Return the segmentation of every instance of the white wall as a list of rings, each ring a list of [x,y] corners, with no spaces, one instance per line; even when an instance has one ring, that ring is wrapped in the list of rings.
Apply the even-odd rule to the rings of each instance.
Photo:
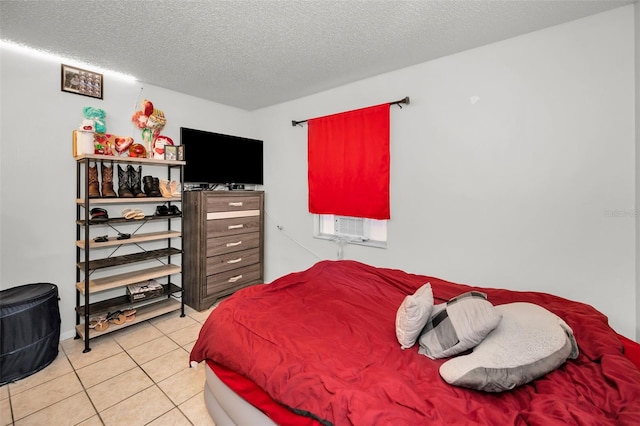
[[[0,289],[33,282],[50,282],[59,286],[62,336],[67,338],[74,336],[75,276],[75,218],[76,164],[72,156],[71,132],[80,125],[83,106],[95,106],[107,111],[107,131],[115,134],[130,135],[140,142],[140,134],[129,121],[131,116],[139,107],[135,106],[140,98],[148,98],[159,108],[163,110],[168,121],[163,133],[179,142],[179,126],[191,127],[253,137],[257,136],[248,112],[152,86],[126,82],[105,76],[104,101],[60,91],[60,62],[42,59],[1,48],[0,87],[1,91],[0,170],[0,191],[2,203],[0,212],[1,250]]]
[[[133,85],[106,79],[104,101],[60,92],[60,64],[0,49],[0,288],[41,281],[52,282],[60,287],[63,338],[73,336],[75,293],[75,163],[71,155],[70,131],[79,125],[82,106],[91,105],[107,110],[107,127],[112,133],[137,135],[128,121],[138,99],[146,96],[165,112],[169,122],[164,133],[177,139],[180,125],[265,139],[266,241],[266,280],[307,267],[321,258],[336,259],[337,247],[329,242],[312,239],[312,218],[307,209],[306,168],[306,128],[292,128],[290,122],[398,99],[410,95],[412,104],[402,109],[392,108],[392,162],[389,246],[386,250],[352,246],[344,248],[346,258],[477,285],[550,292],[589,303],[608,315],[614,328],[631,338],[635,336],[637,304],[635,277],[636,244],[633,215],[616,215],[634,209],[634,16],[632,5],[609,12],[408,68],[284,104],[249,113],[152,86]]]
[[[306,128],[290,127],[290,121],[320,116],[411,96],[411,105],[402,109],[391,107],[391,215],[388,250],[353,246],[345,247],[345,258],[482,286],[549,292],[586,302],[605,312],[616,330],[634,338],[636,321],[635,249],[634,210],[634,6],[627,7],[411,67],[256,112],[261,134],[268,146],[265,162],[268,219],[266,240],[267,276],[269,280],[290,271],[306,268],[320,258],[335,259],[337,250],[334,243],[312,239],[312,218],[307,209],[306,166]]]
[[[635,95],[636,99],[635,106],[635,143],[635,163],[636,167],[635,184],[635,197],[636,239],[636,326],[636,338],[640,339],[640,6],[637,2],[635,5]]]

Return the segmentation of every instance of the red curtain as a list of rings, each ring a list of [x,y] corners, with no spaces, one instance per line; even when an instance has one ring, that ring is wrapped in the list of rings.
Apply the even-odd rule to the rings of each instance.
[[[332,214],[383,220],[390,218],[389,188],[390,174],[390,160],[389,137],[390,131],[389,104],[376,106],[332,115],[308,120],[308,164],[309,212],[317,214]]]

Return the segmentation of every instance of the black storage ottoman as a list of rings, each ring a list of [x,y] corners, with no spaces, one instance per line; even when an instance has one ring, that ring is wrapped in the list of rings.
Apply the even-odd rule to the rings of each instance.
[[[56,285],[48,283],[34,283],[20,286],[0,291],[0,386],[30,376],[48,365],[57,357],[60,334],[60,316],[58,300],[58,289]]]

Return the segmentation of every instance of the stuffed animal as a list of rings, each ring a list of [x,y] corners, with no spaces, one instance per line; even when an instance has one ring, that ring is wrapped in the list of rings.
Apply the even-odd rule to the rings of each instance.
[[[106,133],[106,122],[105,120],[106,114],[104,110],[92,107],[83,107],[83,115],[86,120],[92,120],[94,123],[95,133]]]

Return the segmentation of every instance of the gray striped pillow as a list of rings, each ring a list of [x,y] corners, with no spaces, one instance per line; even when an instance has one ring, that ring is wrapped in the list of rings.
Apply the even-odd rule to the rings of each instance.
[[[502,316],[488,300],[486,294],[476,291],[472,291],[460,295],[443,304],[434,306],[430,319],[423,330],[419,339],[420,348],[418,352],[433,359],[449,357],[461,353],[478,345],[499,323]]]

